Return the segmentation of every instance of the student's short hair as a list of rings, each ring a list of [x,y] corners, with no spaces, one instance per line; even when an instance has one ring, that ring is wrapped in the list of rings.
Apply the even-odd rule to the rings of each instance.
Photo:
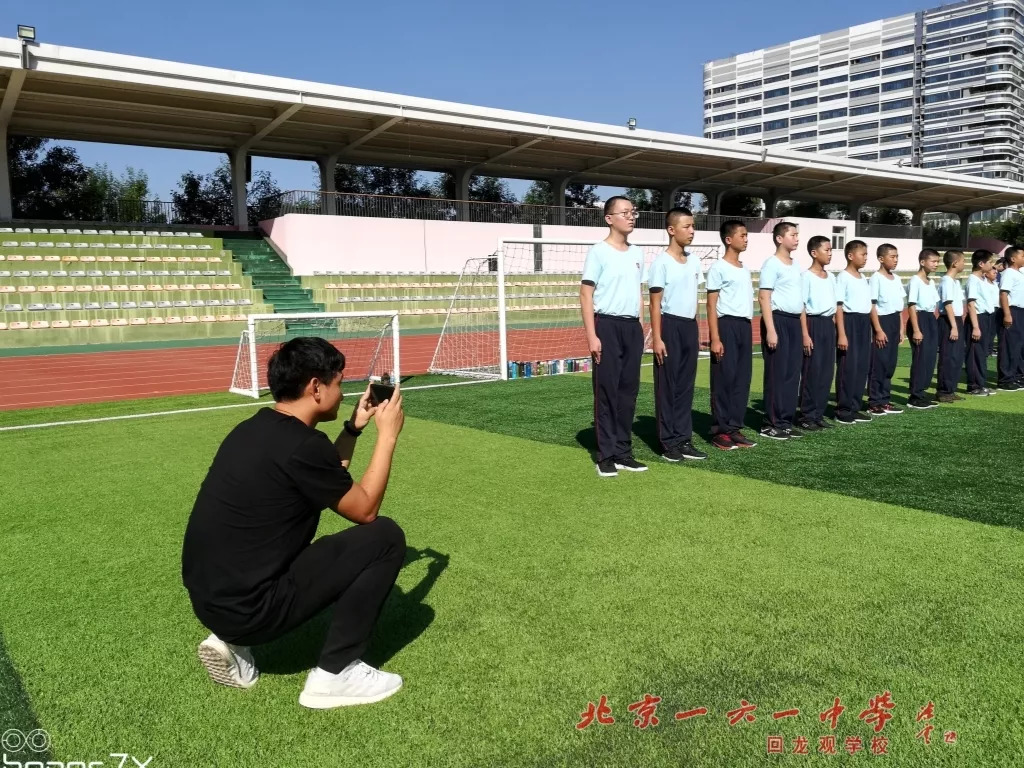
[[[274,401],[285,402],[297,400],[302,397],[306,387],[312,378],[316,378],[325,383],[331,383],[345,367],[345,356],[327,340],[316,337],[297,337],[283,344],[272,354],[268,364],[268,382]]]
[[[855,239],[846,243],[844,250],[845,257],[849,260],[850,256],[856,251],[862,248],[867,252],[867,245],[864,241]]]
[[[991,251],[984,249],[979,249],[974,251],[971,257],[972,269],[977,269],[981,264],[993,259],[994,255]]]
[[[746,228],[746,225],[742,221],[734,219],[724,221],[720,227],[720,236],[724,245],[726,243],[726,239],[735,235],[739,228]]]
[[[632,203],[630,199],[624,196],[617,195],[611,197],[604,203],[603,214],[606,216],[612,213],[615,205],[618,201],[624,201]]]
[[[919,263],[923,262],[929,258],[933,256],[940,259],[940,255],[937,250],[929,248],[925,248],[920,251],[918,259]]]
[[[666,229],[671,226],[674,226],[677,219],[684,216],[693,217],[693,213],[690,209],[683,207],[674,207],[666,213],[665,223]]]
[[[952,249],[946,251],[943,256],[943,264],[947,269],[951,268],[954,263],[965,258],[963,251]]]
[[[824,244],[830,242],[830,238],[821,235],[817,235],[810,238],[807,244],[807,249],[809,254],[813,254],[813,252],[817,250]]]
[[[1009,246],[1003,253],[1002,261],[1005,266],[1010,266],[1011,260],[1016,253],[1022,251],[1023,249],[1017,246]]]
[[[885,257],[888,253],[894,251],[898,251],[898,249],[893,245],[889,243],[884,243],[876,248],[876,255],[878,259]]]
[[[785,235],[790,228],[797,229],[798,225],[794,223],[786,221],[778,222],[773,228],[772,235],[774,245],[778,246],[778,238],[785,236]]]

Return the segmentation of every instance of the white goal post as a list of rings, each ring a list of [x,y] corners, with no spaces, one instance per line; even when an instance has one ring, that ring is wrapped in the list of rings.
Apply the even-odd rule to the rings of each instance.
[[[582,325],[578,295],[585,256],[595,240],[536,238],[502,238],[493,256],[467,259],[448,309],[429,372],[484,379],[506,379],[521,376],[529,364],[531,375],[570,372],[588,367],[589,351]],[[701,259],[705,271],[720,255],[721,246],[689,246],[688,253]],[[632,241],[644,254],[645,269],[667,245],[667,239],[656,241]]]
[[[256,398],[270,387],[267,382],[267,365],[271,355],[284,341],[303,336],[315,336],[328,340],[345,355],[345,379],[355,381],[379,380],[386,376],[394,383],[400,380],[399,316],[397,310],[378,311],[272,314],[248,315],[247,327],[242,331],[237,351],[230,392]]]

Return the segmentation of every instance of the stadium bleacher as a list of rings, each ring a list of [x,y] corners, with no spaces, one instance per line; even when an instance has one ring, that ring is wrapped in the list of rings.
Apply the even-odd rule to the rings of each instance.
[[[203,338],[237,339],[248,313],[274,311],[220,239],[193,232],[59,228],[0,227],[0,331],[29,331],[29,333],[0,333],[0,347],[51,346]]]

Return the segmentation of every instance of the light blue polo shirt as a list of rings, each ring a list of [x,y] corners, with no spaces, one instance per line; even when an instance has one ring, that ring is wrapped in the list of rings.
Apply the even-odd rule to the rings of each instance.
[[[583,283],[595,284],[594,301],[594,312],[600,314],[639,318],[641,286],[645,277],[644,256],[640,248],[632,245],[625,251],[619,251],[603,241],[592,246],[586,256],[582,278]]]
[[[941,304],[940,308],[944,310],[946,304],[952,304],[954,317],[962,317],[964,306],[964,292],[962,286],[958,280],[948,275],[946,275],[941,278],[939,289]]]
[[[1002,273],[1002,279],[1000,285],[1000,292],[1005,292],[1009,294],[1009,304],[1014,307],[1024,308],[1024,275],[1018,269],[1007,267]]]
[[[686,263],[681,263],[666,251],[662,251],[655,259],[649,270],[648,282],[649,290],[653,292],[657,289],[661,289],[663,293],[661,304],[662,313],[690,319],[696,318],[698,303],[698,286],[705,282],[699,258],[688,254]]]
[[[771,290],[771,310],[778,311],[799,315],[802,311],[804,303],[801,286],[801,269],[794,259],[790,265],[785,264],[775,254],[762,265],[759,280],[759,290]]]
[[[972,274],[968,278],[967,283],[966,298],[969,303],[974,301],[975,307],[975,311],[980,314],[985,314],[995,312],[995,306],[992,302],[993,292],[988,288],[991,284],[985,279]]]
[[[809,271],[804,271],[801,276],[802,294],[807,315],[830,317],[835,315],[837,306],[835,276],[830,272],[826,272],[825,277],[820,277]]]
[[[706,283],[708,292],[718,292],[716,315],[721,317],[725,315],[753,319],[753,288],[750,270],[743,266],[736,267],[728,263],[722,258],[713,263],[707,274]]]
[[[927,283],[922,281],[919,275],[915,274],[909,279],[907,287],[908,300],[908,304],[914,305],[918,311],[928,312],[932,312],[937,309],[939,302],[939,294],[932,280],[928,279]]]
[[[871,291],[868,279],[862,276],[858,278],[843,269],[836,278],[836,297],[837,305],[841,303],[845,312],[860,314],[869,314],[871,309]]]
[[[894,275],[892,279],[883,276],[881,272],[875,272],[869,280],[872,302],[876,305],[878,315],[883,316],[901,312],[904,308],[905,289],[900,279]]]
[[[1000,309],[999,286],[998,282],[989,282],[987,279],[982,281],[984,284],[984,288],[988,295],[992,313],[998,312]]]

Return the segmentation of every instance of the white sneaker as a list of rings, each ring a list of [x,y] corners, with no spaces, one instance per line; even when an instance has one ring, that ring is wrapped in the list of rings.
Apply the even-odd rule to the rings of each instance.
[[[198,646],[198,656],[213,681],[223,685],[246,689],[255,685],[259,678],[259,673],[248,647],[229,644],[219,639],[215,634],[212,634]]]
[[[378,670],[359,660],[355,660],[339,673],[333,674],[316,667],[310,671],[304,688],[299,698],[300,705],[314,709],[326,709],[378,702],[396,693],[402,686],[403,681],[399,675]]]

